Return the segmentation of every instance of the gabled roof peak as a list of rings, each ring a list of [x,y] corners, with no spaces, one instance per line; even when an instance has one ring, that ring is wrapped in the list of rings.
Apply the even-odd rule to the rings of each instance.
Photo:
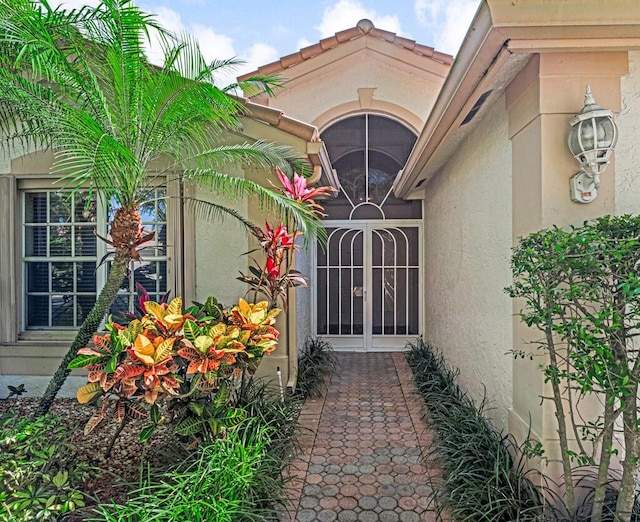
[[[423,56],[440,63],[450,65],[453,60],[453,56],[436,51],[431,47],[419,44],[414,40],[398,36],[394,33],[376,28],[371,20],[361,19],[354,28],[339,31],[333,36],[322,39],[317,43],[304,48],[295,53],[285,56],[274,62],[260,67],[255,71],[240,76],[237,80],[242,81],[258,74],[267,75],[277,73],[306,61],[349,41],[364,37],[375,38],[409,51],[419,56]]]
[[[363,19],[358,22],[356,27],[360,29],[362,32],[366,34],[370,32],[371,30],[375,28],[375,27],[372,21],[368,19]]]

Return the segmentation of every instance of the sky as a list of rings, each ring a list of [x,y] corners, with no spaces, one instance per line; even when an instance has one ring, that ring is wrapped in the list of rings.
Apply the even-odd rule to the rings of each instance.
[[[363,18],[369,18],[377,28],[390,31],[446,53],[455,55],[481,0],[315,0],[311,2],[302,0],[268,0],[261,2],[254,0],[134,0],[142,10],[154,14],[165,28],[178,32],[187,31],[197,37],[206,60],[235,58],[245,62],[233,71],[235,76],[256,70],[260,65],[265,65],[345,29],[353,27]],[[61,4],[70,8],[86,4],[96,4],[98,0],[49,0],[53,6]]]

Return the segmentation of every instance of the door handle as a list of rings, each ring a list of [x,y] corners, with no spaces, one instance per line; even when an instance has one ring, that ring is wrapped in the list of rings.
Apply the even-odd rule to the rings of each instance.
[[[365,297],[366,293],[364,287],[360,286],[355,286],[357,287],[353,287],[352,292],[355,297]]]

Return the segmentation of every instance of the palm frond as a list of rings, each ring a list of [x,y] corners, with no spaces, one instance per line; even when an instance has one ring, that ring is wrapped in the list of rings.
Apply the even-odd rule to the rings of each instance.
[[[184,177],[214,192],[235,200],[248,196],[256,198],[259,207],[264,212],[279,215],[284,222],[293,221],[295,229],[300,231],[306,238],[317,237],[321,242],[326,237],[326,233],[318,216],[304,204],[249,180],[225,174],[220,173],[212,169],[194,169],[184,173]]]
[[[196,217],[202,219],[213,222],[214,220],[223,224],[226,218],[232,218],[246,229],[247,233],[252,234],[256,232],[257,228],[255,224],[246,218],[238,211],[230,207],[213,202],[191,197],[181,198],[187,205],[193,209]]]
[[[270,96],[276,96],[276,90],[283,88],[283,77],[279,74],[266,75],[256,74],[240,82],[236,82],[229,85],[224,88],[224,92],[228,92],[233,93],[240,89],[243,92],[245,96],[250,97],[263,92]]]
[[[206,150],[201,150],[195,156],[181,156],[183,168],[218,168],[224,165],[232,164],[265,168],[270,170],[277,167],[289,176],[296,172],[303,174],[309,171],[309,166],[307,161],[301,158],[295,150],[288,146],[277,145],[269,142],[257,141],[252,143],[246,142],[241,144],[219,145]],[[175,164],[169,168],[174,168],[179,165]]]

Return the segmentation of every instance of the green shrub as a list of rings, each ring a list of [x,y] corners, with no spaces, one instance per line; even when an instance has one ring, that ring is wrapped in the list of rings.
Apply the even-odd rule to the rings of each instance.
[[[228,430],[223,438],[216,439],[211,444],[198,446],[189,452],[182,446],[167,448],[159,451],[166,454],[166,467],[170,467],[169,471],[157,474],[146,473],[136,488],[130,492],[125,505],[100,505],[96,516],[90,520],[113,522],[173,521],[177,522],[277,520],[276,505],[284,503],[284,473],[295,453],[295,442],[300,401],[293,397],[286,397],[283,402],[263,381],[247,379],[235,394],[233,405],[247,413],[247,419],[232,430]],[[174,465],[176,454],[185,458],[181,464]]]
[[[208,446],[199,446],[196,452],[173,470],[157,476],[148,474],[142,478],[139,487],[131,492],[125,505],[112,504],[98,506],[98,516],[89,520],[128,522],[176,521],[203,522],[207,521],[228,522],[243,520],[266,520],[270,516],[271,508],[259,506],[259,502],[266,499],[256,498],[256,492],[274,488],[266,482],[276,480],[268,472],[279,465],[268,452],[268,446],[271,441],[271,429],[266,427],[251,429],[229,431],[227,437],[218,439]],[[248,424],[257,422],[251,419]]]
[[[331,375],[336,371],[338,364],[336,356],[331,343],[320,338],[315,338],[307,337],[300,352],[298,362],[297,391],[303,398],[312,397],[320,397],[326,388],[326,377]]]
[[[611,485],[615,482],[618,490],[615,512],[616,520],[630,520],[637,509],[637,482],[640,471],[640,412],[637,399],[640,393],[640,356],[636,339],[640,323],[640,216],[606,216],[565,229],[554,226],[522,237],[513,251],[511,262],[513,284],[505,290],[523,306],[518,316],[540,339],[532,344],[541,350],[541,370],[551,393],[545,393],[541,400],[551,400],[554,408],[566,500],[570,513],[575,515],[580,498],[575,491],[574,467],[587,465],[597,468],[597,479],[592,502],[591,522],[601,522],[604,502],[609,501]],[[517,357],[537,358],[535,352],[527,349],[513,351]],[[617,457],[616,440],[622,442],[624,459]],[[620,462],[621,475],[616,480],[611,472]],[[589,413],[585,418],[582,403],[588,404]]]
[[[524,459],[520,450],[511,439],[492,427],[485,417],[486,401],[477,406],[457,384],[458,371],[446,366],[443,357],[421,339],[410,344],[407,360],[413,372],[415,384],[427,407],[429,423],[435,431],[433,443],[429,450],[429,457],[442,474],[434,483],[432,502],[439,514],[448,513],[453,520],[475,522],[539,522],[559,519],[551,508],[545,509],[545,499],[542,492],[536,488],[524,470]],[[535,452],[535,448],[528,448],[529,453]]]
[[[79,488],[87,477],[89,469],[87,465],[77,462],[75,448],[69,441],[69,434],[58,416],[47,415],[35,418],[19,418],[12,409],[0,418],[0,472],[3,486],[0,490],[0,521],[55,520],[62,514],[72,512],[77,508],[84,506],[84,496]]]

